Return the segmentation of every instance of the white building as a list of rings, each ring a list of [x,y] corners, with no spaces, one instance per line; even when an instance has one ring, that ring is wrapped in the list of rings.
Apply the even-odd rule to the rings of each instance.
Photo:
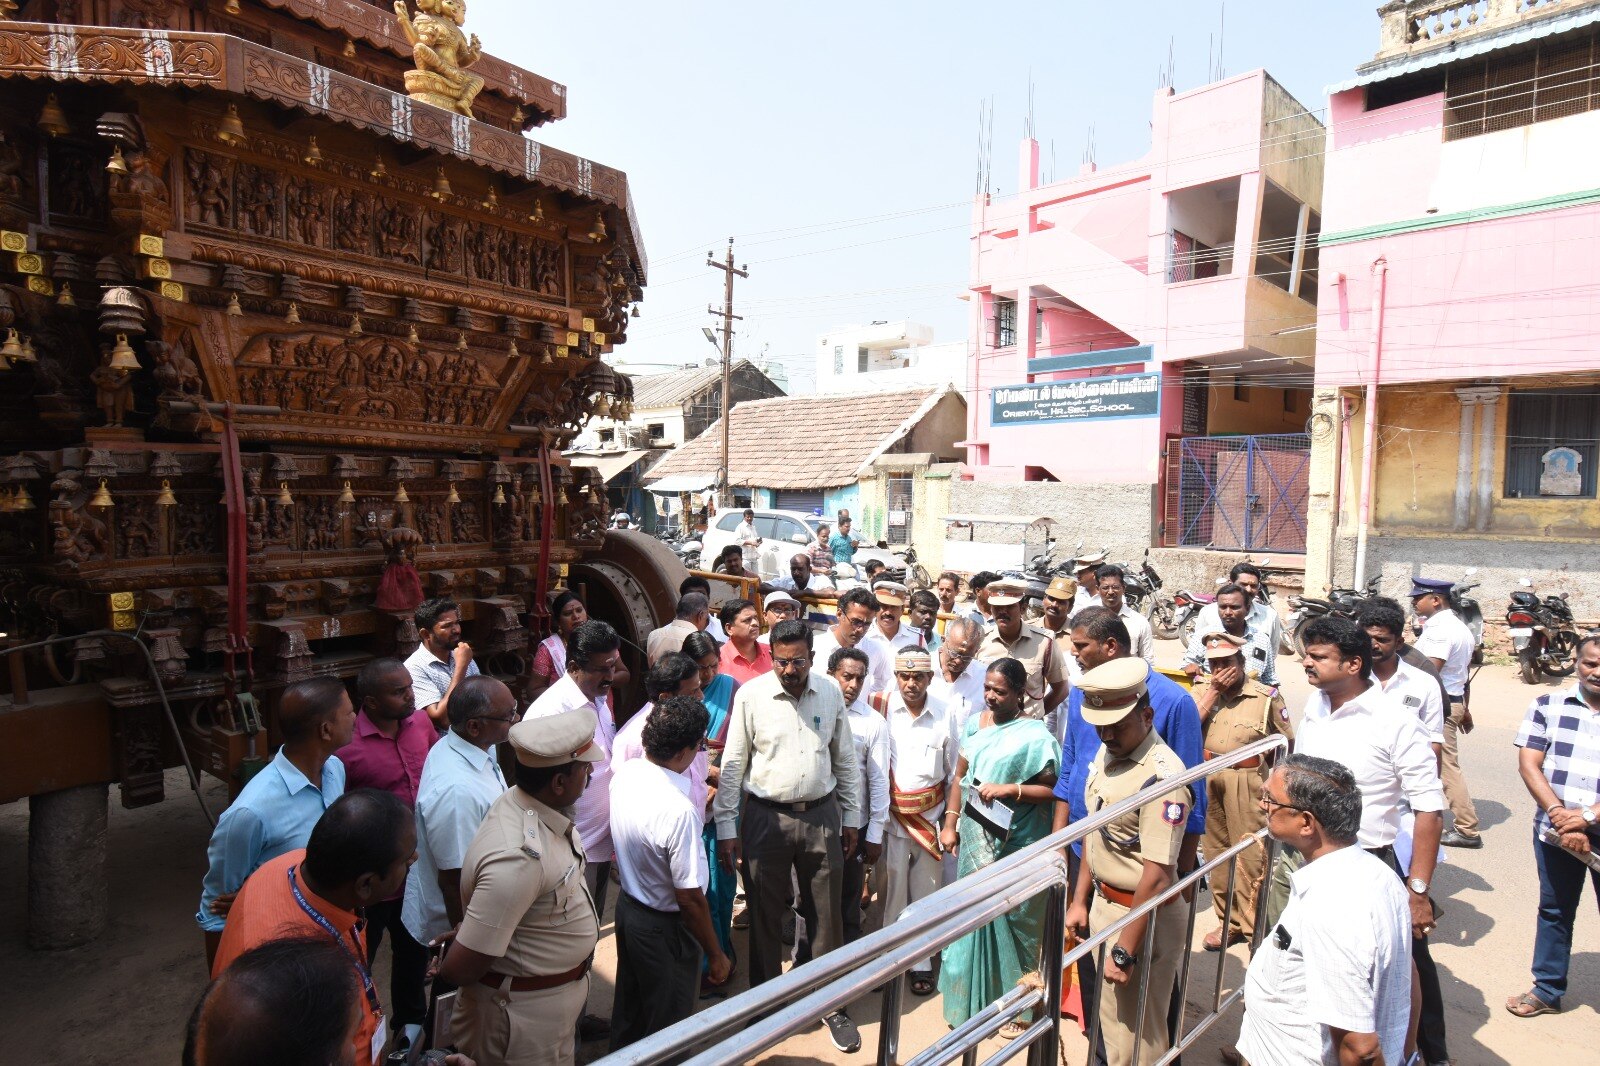
[[[816,393],[832,394],[933,387],[964,383],[967,363],[967,345],[965,341],[934,344],[932,326],[903,320],[838,327],[819,337],[816,358]]]

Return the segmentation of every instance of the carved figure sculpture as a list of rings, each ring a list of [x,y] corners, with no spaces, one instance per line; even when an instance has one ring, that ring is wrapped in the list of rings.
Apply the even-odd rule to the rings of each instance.
[[[400,28],[412,46],[416,69],[405,73],[406,92],[413,99],[470,117],[475,99],[484,86],[484,78],[466,72],[482,55],[481,43],[475,34],[468,38],[460,28],[466,17],[466,0],[416,0],[417,16],[410,17],[404,0],[396,0],[394,8]]]
[[[96,404],[104,414],[107,427],[121,427],[124,418],[132,407],[132,375],[130,371],[112,367],[110,347],[102,345],[102,362],[91,374],[91,379],[96,388]]]

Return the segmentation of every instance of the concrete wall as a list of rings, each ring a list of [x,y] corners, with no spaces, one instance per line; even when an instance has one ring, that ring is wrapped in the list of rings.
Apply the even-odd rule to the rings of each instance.
[[[946,524],[943,517],[950,512],[950,490],[955,463],[938,463],[907,468],[904,472],[913,476],[912,497],[912,521],[909,546],[915,547],[919,562],[934,576],[943,567]],[[858,483],[860,531],[871,542],[887,538],[887,491],[889,475],[902,473],[898,470],[878,469],[873,476],[865,477]],[[890,541],[891,548],[904,548],[908,544]]]
[[[1225,372],[1213,372],[1209,378],[1211,387],[1207,391],[1207,435],[1302,433],[1309,413],[1310,390],[1295,388],[1295,408],[1293,412],[1284,412],[1283,391],[1281,387],[1241,381],[1246,387],[1244,400],[1235,399],[1234,376]]]
[[[1070,556],[1080,539],[1087,550],[1107,549],[1118,559],[1139,558],[1151,540],[1155,487],[1149,484],[1069,484],[1045,482],[1016,483],[951,481],[949,513],[957,514],[1049,516],[1053,521],[1052,529],[1061,556]],[[965,530],[958,539],[966,540]]]

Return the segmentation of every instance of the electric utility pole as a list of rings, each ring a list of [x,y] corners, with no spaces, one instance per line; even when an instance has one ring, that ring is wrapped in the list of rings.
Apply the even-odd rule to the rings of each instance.
[[[733,277],[748,278],[749,274],[744,267],[735,268],[733,248],[734,239],[729,237],[725,262],[719,264],[709,251],[707,265],[725,272],[725,308],[720,312],[708,305],[708,313],[722,319],[721,374],[721,436],[718,487],[719,506],[726,507],[731,498],[729,480],[729,428],[731,353],[734,322],[743,319],[733,313]]]

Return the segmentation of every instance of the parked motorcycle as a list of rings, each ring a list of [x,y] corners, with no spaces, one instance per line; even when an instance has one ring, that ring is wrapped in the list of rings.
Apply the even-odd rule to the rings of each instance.
[[[1173,615],[1172,628],[1183,647],[1187,648],[1194,636],[1199,613],[1205,607],[1215,602],[1215,595],[1190,592],[1186,590],[1181,590],[1173,596]]]
[[[1285,633],[1297,657],[1305,654],[1303,631],[1314,620],[1331,614],[1354,620],[1367,599],[1377,595],[1381,578],[1374,575],[1364,590],[1346,589],[1333,589],[1327,598],[1304,596],[1290,597],[1289,602],[1292,611],[1284,626]]]
[[[1139,611],[1151,623],[1154,633],[1161,639],[1170,639],[1176,631],[1172,626],[1173,607],[1171,598],[1160,596],[1163,580],[1150,562],[1150,551],[1147,547],[1140,565],[1137,569],[1131,564],[1119,564],[1124,577],[1125,600],[1135,610]]]
[[[1051,580],[1060,574],[1062,565],[1055,562],[1056,538],[1050,537],[1045,540],[1044,550],[1031,557],[1025,567],[1010,568],[1000,572],[1002,577],[1021,583],[1026,587],[1023,603],[1026,617],[1036,617],[1040,613],[1045,592]],[[1079,542],[1077,552],[1081,553],[1083,542]]]
[[[1476,599],[1465,594],[1478,587],[1480,582],[1469,582],[1464,579],[1452,585],[1450,596],[1453,608],[1472,633],[1474,640],[1474,648],[1471,660],[1472,665],[1481,665],[1483,661],[1483,643],[1484,621],[1480,605]],[[1477,573],[1476,567],[1465,570],[1465,577],[1469,578]]]
[[[1574,671],[1579,639],[1566,593],[1539,598],[1532,588],[1532,582],[1526,577],[1519,579],[1523,589],[1511,592],[1511,603],[1506,612],[1506,620],[1523,683],[1536,685],[1544,673],[1560,677],[1569,676]]]

